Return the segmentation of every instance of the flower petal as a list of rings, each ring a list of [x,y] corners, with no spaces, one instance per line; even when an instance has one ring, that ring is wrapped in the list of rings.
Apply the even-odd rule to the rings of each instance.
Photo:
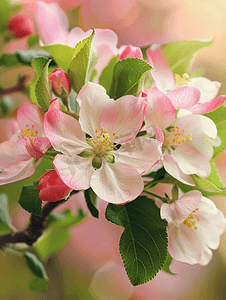
[[[157,127],[164,129],[168,127],[172,124],[175,119],[176,115],[176,110],[172,104],[170,100],[165,94],[158,90],[153,88],[146,88],[144,93],[147,93],[148,97],[148,103],[147,107],[145,111],[145,120],[147,127],[151,127],[153,124]]]
[[[27,144],[26,146],[27,150],[31,156],[37,159],[37,158],[41,158],[45,153],[51,146],[51,144],[48,138],[41,137],[43,138],[36,138],[33,143],[30,139],[27,139]]]
[[[132,166],[137,169],[138,172],[141,173],[145,172],[145,171],[150,169],[154,165],[156,161],[160,159],[161,153],[160,145],[161,145],[157,140],[144,137],[136,137],[131,143],[127,143],[121,146],[122,147],[118,150],[111,153],[115,155],[116,161],[117,162],[124,163]]]
[[[174,89],[175,84],[175,80],[174,75],[168,62],[164,54],[162,47],[158,45],[152,45],[151,47],[147,49],[146,53],[148,62],[148,63],[155,69],[151,71],[152,76],[155,82],[156,87],[163,92]]]
[[[94,191],[99,197],[108,202],[118,204],[122,204],[133,200],[140,195],[143,189],[144,184],[142,179],[137,170],[131,166],[122,163],[118,163],[108,164],[104,159],[102,162],[102,168],[95,170],[91,180],[91,186]]]
[[[173,158],[173,157],[167,154],[165,154],[164,156],[163,154],[163,159],[162,161],[165,169],[167,173],[168,173],[175,178],[183,183],[188,185],[195,186],[195,182],[192,177],[192,176],[184,174],[181,170],[177,163]]]
[[[7,141],[0,144],[0,171],[4,168],[12,163],[16,160],[14,156],[14,147],[15,143],[11,141]]]
[[[95,128],[100,129],[100,119],[104,109],[110,104],[114,102],[114,100],[109,98],[110,97],[106,94],[106,90],[102,86],[95,83],[90,82],[82,88],[79,93],[76,99],[81,107],[80,114],[79,122],[83,131],[87,133],[93,137],[95,136]]]
[[[223,95],[209,102],[202,103],[194,106],[189,109],[190,112],[194,113],[203,114],[214,110],[222,105],[226,100],[226,96]]]
[[[58,174],[66,185],[72,189],[76,190],[80,190],[87,189],[90,187],[90,182],[94,169],[92,166],[92,156],[88,159],[83,158],[76,155],[72,156],[61,155],[57,154],[53,162],[53,164]]]
[[[28,160],[32,159],[32,157],[28,150],[27,145],[29,148],[29,138],[21,138],[17,140],[14,147],[14,151],[13,151],[15,159],[20,160]]]
[[[79,27],[75,27],[70,30],[67,36],[67,45],[73,48],[74,48],[77,43],[82,40],[90,36],[92,32],[92,30],[91,29],[85,32]]]
[[[167,97],[171,100],[172,103],[176,110],[177,109],[182,108],[186,109],[190,108],[196,104],[197,104],[200,98],[200,92],[197,88],[193,87],[186,86],[182,86],[174,90],[172,90],[166,93]]]
[[[142,125],[144,116],[144,112],[146,105],[147,98],[141,97],[136,97],[131,95],[127,95],[122,97],[115,101],[106,108],[103,112],[101,119],[100,125],[106,129],[109,135],[113,138],[116,143],[127,143],[133,140],[139,131]],[[114,131],[116,133],[115,138],[113,135]]]
[[[46,135],[50,141],[55,150],[60,151],[66,154],[71,155],[78,154],[82,152],[85,148],[89,148],[88,144],[85,141],[85,133],[81,129],[81,127],[78,121],[72,117],[66,114],[59,110],[55,109],[51,109],[45,114],[44,119],[44,130]]]

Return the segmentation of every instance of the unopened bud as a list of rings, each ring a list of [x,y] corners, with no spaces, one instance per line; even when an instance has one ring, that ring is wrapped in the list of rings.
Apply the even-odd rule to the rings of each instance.
[[[54,91],[58,94],[56,95],[62,97],[62,95],[65,97],[69,96],[64,94],[69,92],[70,90],[70,79],[66,72],[63,70],[59,68],[56,68],[49,76],[49,80],[53,81],[52,82],[52,84]]]
[[[18,15],[10,19],[8,26],[8,30],[15,35],[16,38],[21,38],[29,36],[34,33],[33,24],[31,18],[27,15]]]
[[[138,58],[143,59],[143,55],[141,49],[138,47],[134,47],[130,45],[126,46],[126,47],[121,54],[120,53],[119,60],[120,60],[128,58],[136,58],[134,57]]]
[[[39,180],[39,184],[37,188],[40,190],[39,197],[42,201],[53,202],[55,202],[65,198],[68,196],[71,190],[62,180],[58,175],[56,171],[55,170],[51,170],[49,171],[43,175],[41,177]]]

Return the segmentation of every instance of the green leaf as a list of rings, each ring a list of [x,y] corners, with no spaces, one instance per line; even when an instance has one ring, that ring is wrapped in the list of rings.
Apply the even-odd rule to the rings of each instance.
[[[80,107],[76,99],[76,93],[73,91],[72,91],[69,96],[70,103],[70,107],[72,111],[73,111],[77,114],[79,114],[80,108]]]
[[[0,194],[0,232],[7,231],[12,231],[11,226],[11,221],[8,212],[8,199],[6,194]]]
[[[27,40],[27,46],[28,48],[32,48],[38,45],[39,38],[38,35],[30,35]]]
[[[7,116],[7,115],[12,107],[13,107],[13,103],[14,104],[11,98],[7,95],[5,96],[3,96],[0,103],[1,113],[2,111],[2,116]]]
[[[144,78],[152,68],[148,63],[141,59],[137,58],[127,58],[129,59],[124,59],[116,63],[114,68],[112,84],[110,90],[110,97],[114,99],[120,98],[125,95],[132,95],[137,96],[141,91],[143,86]]]
[[[81,5],[78,6],[73,8],[67,11],[67,16],[69,20],[70,28],[70,29],[76,27],[81,27],[80,18],[80,13]]]
[[[20,50],[16,52],[15,53],[15,54],[20,62],[27,65],[32,65],[32,61],[37,58],[40,57],[46,58],[49,59],[51,58],[51,56],[47,51],[39,50],[38,51],[33,49],[31,49],[24,51],[25,50]]]
[[[40,260],[33,254],[29,252],[25,252],[24,255],[24,257],[29,268],[36,277],[37,275],[37,277],[31,280],[29,284],[29,289],[32,291],[38,292],[45,291],[47,286],[49,282],[49,279],[47,275],[44,267]]]
[[[112,83],[113,75],[114,68],[118,60],[118,56],[114,56],[110,61],[108,64],[104,69],[101,74],[99,80],[99,84],[103,86],[106,90],[107,94],[109,94]]]
[[[140,195],[138,198],[131,202],[124,205],[117,205],[109,204],[106,211],[106,218],[110,221],[125,228],[120,240],[120,251],[128,277],[134,286],[142,284],[152,279],[163,266],[165,262],[167,253],[167,236],[166,231],[167,221],[160,219],[160,210],[151,199]]]
[[[96,209],[96,204],[97,196],[91,188],[90,188],[86,190],[85,189],[84,193],[87,205],[88,208],[93,217],[98,218],[99,218],[99,212],[97,208]]]
[[[209,162],[211,166],[211,173],[206,179],[213,183],[216,187],[220,189],[224,189],[224,187],[223,183],[222,183],[219,175],[215,164],[213,160],[211,159]]]
[[[58,67],[59,68],[60,68],[67,72],[72,59],[74,49],[66,45],[56,44],[58,45],[51,45],[43,46],[42,48],[50,53],[54,59]]]
[[[169,43],[170,44],[163,45],[163,50],[166,57],[171,67],[173,72],[180,75],[181,76],[185,73],[190,73],[190,69],[193,61],[194,54],[199,50],[205,47],[207,47],[211,45],[213,41],[213,38],[206,40],[181,40]]]
[[[169,253],[168,251],[167,254],[166,260],[162,268],[163,271],[171,275],[178,275],[176,274],[171,272],[169,266],[170,268],[171,261],[172,263],[172,258]]]
[[[16,54],[15,53],[13,54],[3,54],[0,58],[0,66],[10,67],[11,66],[19,65],[20,63],[18,58]]]
[[[207,117],[213,120],[216,125],[217,129],[218,136],[220,137],[221,141],[221,145],[218,147],[214,147],[214,153],[212,159],[214,158],[225,149],[226,149],[226,111],[226,107],[223,105],[211,112],[204,114]]]
[[[193,178],[197,186],[204,190],[211,192],[218,192],[222,191],[222,190],[216,187],[212,182],[205,178],[202,178],[196,175],[192,175]]]
[[[22,190],[19,201],[19,203],[22,207],[23,208],[30,213],[31,213],[37,216],[42,216],[42,202],[39,197],[39,192],[41,191],[37,189],[38,183],[36,182],[35,184],[29,185],[23,187]]]
[[[0,3],[0,32],[4,32],[7,28],[10,16],[10,4],[8,0],[1,0]]]
[[[42,260],[57,252],[62,248],[70,241],[71,237],[71,233],[69,230],[70,227],[76,224],[79,224],[83,219],[84,221],[85,216],[82,210],[79,210],[77,215],[74,215],[69,209],[64,212],[59,214],[53,214],[48,222],[48,226],[44,233],[36,242],[33,246],[34,249],[38,255]]]
[[[43,278],[39,278],[35,277],[37,278],[32,279],[29,284],[28,286],[31,291],[36,292],[40,292],[45,291],[47,290],[47,286],[49,282],[49,280]]]
[[[75,47],[72,60],[69,66],[69,78],[70,76],[72,86],[76,93],[78,93],[83,86],[88,82],[90,77],[92,73],[93,68],[97,60],[95,53],[91,53],[91,45],[94,34],[94,30],[93,33],[87,38],[79,42]]]

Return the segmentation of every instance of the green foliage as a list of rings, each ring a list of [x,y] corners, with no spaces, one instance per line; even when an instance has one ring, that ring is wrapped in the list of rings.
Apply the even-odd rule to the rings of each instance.
[[[24,255],[24,257],[26,261],[29,268],[36,277],[37,278],[32,279],[29,284],[29,289],[32,291],[38,292],[45,291],[48,284],[49,280],[44,267],[43,265],[38,259],[35,255],[29,252],[25,252]]]
[[[193,61],[194,55],[197,51],[205,47],[207,47],[211,45],[213,41],[213,39],[208,39],[210,40],[181,40],[169,43],[170,44],[163,45],[163,50],[166,57],[171,67],[173,72],[180,75],[181,76],[185,73],[190,73],[190,69]]]
[[[74,49],[66,45],[62,45],[59,44],[55,45],[47,45],[42,47],[42,48],[50,53],[54,59],[58,67],[59,68],[63,69],[66,73],[68,70],[68,68],[72,59]]]
[[[32,62],[35,58],[42,57],[49,59],[51,58],[51,56],[47,51],[39,50],[38,51],[33,49],[30,49],[25,51],[23,50],[18,50],[15,54],[20,62],[23,64],[30,65],[32,65]]]
[[[37,189],[38,183],[36,182],[35,184],[29,185],[23,187],[22,190],[19,201],[19,204],[27,211],[37,216],[42,216],[42,202],[39,197],[39,192],[41,191]]]
[[[206,179],[212,182],[216,187],[220,189],[224,189],[223,183],[221,181],[215,164],[213,160],[211,159],[209,162],[211,166],[211,173]]]
[[[118,56],[114,56],[110,61],[109,64],[105,67],[100,76],[99,80],[99,84],[103,86],[106,90],[107,94],[109,94],[112,83],[113,75],[114,68],[118,60]]]
[[[11,226],[11,221],[8,212],[8,200],[7,195],[2,193],[1,195],[0,193],[0,233],[6,231],[12,231]]]
[[[74,52],[73,50],[72,60],[69,66],[69,76],[71,80],[71,84],[75,92],[78,93],[83,86],[89,81],[93,69],[95,64],[96,64],[97,58],[96,54],[91,51],[91,45],[94,34],[94,30],[93,29],[93,33],[87,38],[79,42],[75,47]]]
[[[47,224],[48,225],[44,233],[36,242],[33,246],[34,249],[38,255],[42,260],[47,258],[51,255],[57,252],[62,248],[70,241],[71,235],[69,228],[74,225],[80,223],[85,217],[85,216],[82,210],[79,210],[77,215],[74,215],[71,210],[67,210],[62,213],[51,215]]]
[[[132,95],[137,96],[141,91],[143,86],[144,78],[152,68],[148,63],[141,59],[137,58],[128,58],[117,62],[114,67],[112,83],[110,90],[110,98],[116,99],[126,95]]]
[[[192,175],[193,178],[197,186],[204,190],[212,192],[219,192],[222,190],[218,188],[212,183],[212,182],[205,178],[202,178],[196,175]]]
[[[212,158],[214,158],[225,149],[226,149],[226,108],[225,106],[220,106],[220,107],[213,111],[205,114],[205,116],[213,120],[216,125],[218,134],[221,140],[221,145],[218,147],[214,147],[214,153]]]
[[[160,218],[159,208],[154,203],[151,199],[140,195],[138,198],[131,202],[124,205],[117,205],[109,204],[106,211],[106,218],[110,221],[125,228],[120,240],[120,251],[128,277],[134,286],[142,284],[152,279],[165,263],[167,252],[167,237],[166,230],[167,222]]]
[[[30,35],[27,40],[27,47],[30,48],[36,47],[38,44],[39,39],[38,35]]]
[[[97,208],[96,209],[96,204],[97,196],[91,188],[90,188],[86,190],[85,189],[84,193],[87,205],[88,208],[93,217],[98,218],[99,216],[99,212]]]
[[[18,58],[16,54],[15,53],[13,54],[3,54],[0,58],[0,66],[9,67],[13,66],[15,67],[16,65],[20,65],[19,59]]]
[[[0,107],[2,116],[7,116],[9,112],[13,105],[13,101],[11,99],[8,95],[4,95],[6,96],[3,96],[0,103]]]
[[[11,16],[15,13],[21,8],[22,8],[22,4],[20,3],[14,3],[13,1],[9,0],[1,0],[0,3],[0,33],[5,31],[6,29],[7,31],[8,23],[9,21]]]
[[[168,251],[167,254],[166,260],[162,268],[163,271],[171,275],[176,275],[176,274],[171,272],[169,266],[170,268],[171,261],[172,263],[172,258],[169,253]]]
[[[50,62],[47,58],[41,57],[34,59],[31,64],[35,71],[35,76],[33,80],[30,85],[30,97],[32,101],[36,104],[40,105],[44,111],[47,111],[51,100],[52,91],[51,87],[51,83],[48,79],[48,67]]]

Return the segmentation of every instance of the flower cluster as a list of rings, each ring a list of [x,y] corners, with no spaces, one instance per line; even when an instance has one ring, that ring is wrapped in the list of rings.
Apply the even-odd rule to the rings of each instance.
[[[48,51],[57,66],[54,70],[46,57],[35,58],[31,64],[34,68],[36,75],[30,87],[31,102],[25,103],[19,108],[10,140],[0,143],[0,181],[1,185],[29,178],[35,171],[44,156],[52,163],[52,168],[38,180],[39,198],[44,201],[53,202],[68,198],[71,191],[87,191],[110,203],[108,207],[116,214],[105,213],[110,221],[127,228],[126,223],[133,219],[133,213],[126,210],[136,204],[133,212],[145,214],[144,207],[139,207],[139,203],[146,203],[143,196],[148,195],[148,205],[153,205],[153,199],[159,214],[148,218],[157,218],[158,227],[164,227],[168,237],[168,251],[172,258],[185,263],[207,265],[211,258],[213,249],[218,248],[220,236],[226,228],[226,220],[222,214],[208,197],[219,194],[225,195],[225,189],[215,179],[216,171],[213,158],[224,149],[225,128],[218,126],[218,113],[222,116],[225,109],[223,105],[226,99],[224,95],[215,98],[219,91],[220,83],[190,73],[190,62],[175,68],[177,57],[171,61],[166,46],[154,44],[148,47],[141,48],[128,45],[117,48],[117,35],[109,29],[96,29],[85,32],[80,27],[72,28],[69,32],[69,23],[65,14],[56,3],[37,2],[36,7],[36,21],[42,48]],[[153,192],[156,185],[160,185],[164,188],[164,184],[169,184],[172,188],[172,198],[165,193],[165,198]],[[147,226],[150,238],[157,239],[148,224],[136,223],[141,229]],[[9,30],[15,31],[13,25],[17,19],[9,23]],[[123,217],[121,207],[125,207],[128,217]],[[134,229],[132,220],[130,226],[139,237],[139,229]],[[166,255],[167,237],[165,237],[164,252],[163,259]],[[177,51],[177,42],[173,50]],[[131,260],[124,265],[132,264]],[[193,41],[186,41],[192,45]],[[20,33],[15,33],[18,38]]]

